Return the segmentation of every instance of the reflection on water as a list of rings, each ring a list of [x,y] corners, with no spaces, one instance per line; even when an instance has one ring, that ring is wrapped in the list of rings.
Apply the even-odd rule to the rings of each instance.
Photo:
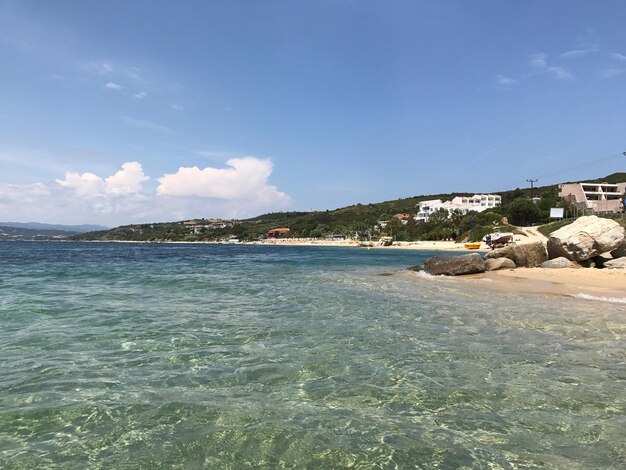
[[[478,286],[403,274],[379,276],[420,262],[415,252],[286,247],[40,244],[0,243],[0,465],[4,468],[372,468],[621,468],[626,460],[626,306],[582,299],[479,291]]]

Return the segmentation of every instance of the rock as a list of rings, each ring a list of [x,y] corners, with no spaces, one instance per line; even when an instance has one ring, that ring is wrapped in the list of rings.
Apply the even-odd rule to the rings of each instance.
[[[619,247],[612,251],[610,253],[613,258],[617,258],[626,257],[626,238],[625,241]]]
[[[552,269],[570,268],[579,267],[574,262],[564,257],[559,257],[544,262],[540,267]]]
[[[517,267],[536,267],[540,266],[548,259],[545,247],[541,242],[528,243],[530,244],[512,245],[491,251],[484,257],[487,259],[507,258],[513,261]]]
[[[611,260],[604,263],[604,267],[607,269],[626,269],[626,257],[622,257],[620,258]]]
[[[604,268],[606,263],[607,262],[613,260],[612,256],[608,253],[594,257],[592,259],[596,268]]]
[[[585,216],[579,218],[574,222],[551,233],[547,245],[549,258],[565,257],[573,261],[585,261],[595,257],[604,252],[610,252],[622,246],[626,237],[624,228],[613,220],[600,218],[596,216]]]
[[[423,271],[423,267],[420,265],[416,265],[406,268],[407,270],[416,272]]]
[[[461,275],[481,273],[485,271],[485,264],[478,252],[470,254],[457,256],[445,255],[435,256],[425,261],[424,269],[428,274],[435,275],[448,275],[452,276]]]
[[[510,259],[506,257],[499,257],[501,258],[487,259],[485,262],[485,271],[491,271],[503,269],[512,269],[516,268],[516,264]]]

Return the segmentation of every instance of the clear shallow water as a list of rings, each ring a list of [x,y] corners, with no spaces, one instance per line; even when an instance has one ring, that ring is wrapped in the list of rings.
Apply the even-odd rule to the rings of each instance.
[[[626,306],[582,299],[489,292],[474,285],[398,272],[428,255],[414,252],[321,248],[231,246],[40,243],[0,243],[0,468],[401,468],[626,468]]]

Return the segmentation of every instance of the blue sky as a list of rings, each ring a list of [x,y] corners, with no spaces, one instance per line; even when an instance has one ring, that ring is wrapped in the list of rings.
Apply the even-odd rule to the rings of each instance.
[[[0,220],[106,224],[174,220],[191,217],[244,217],[277,210],[320,210],[418,195],[455,191],[490,192],[525,186],[527,178],[539,178],[539,185],[601,176],[626,169],[626,92],[626,3],[619,1],[341,1],[64,1],[0,1]]]

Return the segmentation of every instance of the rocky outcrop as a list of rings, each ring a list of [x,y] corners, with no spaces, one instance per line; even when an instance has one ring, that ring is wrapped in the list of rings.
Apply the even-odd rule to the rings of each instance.
[[[504,269],[515,269],[516,265],[511,259],[504,257],[499,258],[489,259],[485,260],[485,271],[492,271]]]
[[[454,276],[481,273],[485,271],[485,264],[480,255],[476,253],[458,256],[444,255],[436,256],[429,259],[424,263],[424,269],[428,274],[435,275],[443,275]]]
[[[604,263],[604,268],[609,269],[626,269],[626,257],[622,257],[620,258],[611,260]]]
[[[541,267],[545,268],[554,269],[569,268],[580,267],[572,261],[564,257],[557,257],[559,258],[552,259],[544,262]]]
[[[613,258],[619,258],[626,257],[626,238],[625,240],[619,247],[612,251],[610,253]]]
[[[548,254],[550,259],[562,257],[579,262],[589,260],[603,253],[615,250],[623,245],[625,237],[625,229],[615,221],[594,216],[581,217],[571,224],[563,227],[551,233],[547,244]]]
[[[506,247],[494,250],[488,253],[485,257],[487,259],[507,258],[511,260],[519,267],[539,267],[548,259],[545,247],[541,242],[518,245],[510,245]]]

